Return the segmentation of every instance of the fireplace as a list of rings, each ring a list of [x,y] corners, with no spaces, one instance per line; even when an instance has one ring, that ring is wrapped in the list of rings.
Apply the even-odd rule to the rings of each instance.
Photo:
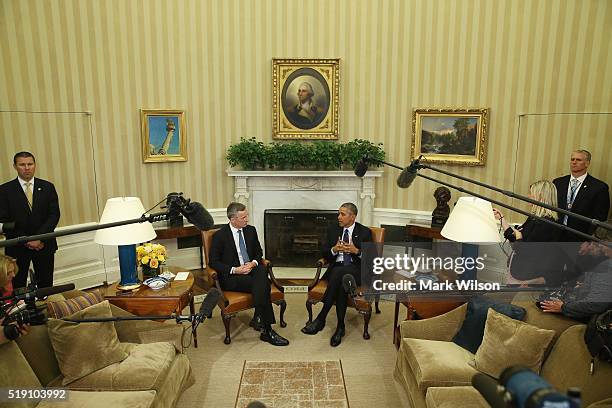
[[[326,238],[327,230],[330,225],[337,224],[337,210],[305,210],[275,209],[264,211],[265,256],[274,266],[285,267],[314,267],[316,262],[320,258],[322,244]]]

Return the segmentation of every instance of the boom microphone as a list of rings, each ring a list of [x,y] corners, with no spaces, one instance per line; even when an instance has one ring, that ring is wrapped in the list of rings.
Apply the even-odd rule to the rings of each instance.
[[[36,298],[43,298],[52,295],[75,289],[74,282],[69,284],[60,285],[56,286],[48,287],[37,289],[34,293]]]
[[[366,154],[359,160],[357,162],[354,168],[354,174],[358,177],[362,177],[366,174],[368,167],[369,158],[367,154]]]
[[[345,274],[342,279],[342,283],[344,291],[353,297],[356,295],[356,291],[357,285],[354,276],[350,274]]]
[[[400,188],[408,188],[413,182],[417,175],[418,170],[420,165],[420,161],[423,156],[421,155],[416,159],[412,161],[410,165],[403,170],[398,177],[396,183]]]
[[[209,230],[214,224],[213,218],[207,210],[203,206],[203,205],[197,202],[193,202],[189,199],[185,199],[182,195],[183,194],[174,192],[167,195],[167,205],[169,208],[169,212],[178,211],[191,223],[196,226],[200,230]]]
[[[217,304],[219,300],[220,296],[220,292],[215,288],[211,288],[208,292],[202,304],[198,313],[195,317],[196,324],[200,323],[206,318],[212,318],[212,312],[214,308]]]
[[[41,299],[48,296],[55,294],[61,293],[66,291],[75,289],[75,285],[72,283],[69,284],[61,285],[51,287],[47,287],[29,291],[11,296],[0,298],[0,300],[13,300],[17,301],[22,300],[28,300]]]
[[[200,230],[209,230],[214,224],[213,218],[207,210],[203,206],[203,205],[197,202],[189,202],[187,205],[179,207],[181,213],[186,217],[188,221],[194,225]]]
[[[15,228],[15,222],[3,222],[1,223],[0,224],[0,233],[4,234],[14,232]]]

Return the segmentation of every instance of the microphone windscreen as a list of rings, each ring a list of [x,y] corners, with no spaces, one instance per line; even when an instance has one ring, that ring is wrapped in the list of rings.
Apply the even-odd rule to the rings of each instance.
[[[367,156],[365,156],[358,160],[358,161],[355,166],[354,170],[354,174],[358,177],[362,177],[366,174],[368,167],[368,163]]]
[[[15,232],[14,231],[15,229],[15,222],[2,222],[4,223],[0,223],[0,233],[5,233],[3,234]]]
[[[508,407],[506,403],[498,388],[498,383],[492,378],[482,373],[476,373],[472,378],[471,382],[473,387],[481,394],[491,407],[496,408],[503,408]]]
[[[396,184],[401,188],[408,188],[412,183],[416,177],[417,173],[417,170],[412,168],[409,166],[404,169],[400,174],[397,179]]]
[[[254,400],[256,401],[251,401],[247,406],[247,408],[266,408],[266,405],[259,401],[258,401]]]
[[[209,319],[212,315],[212,311],[217,304],[219,300],[220,296],[220,292],[215,288],[211,288],[208,292],[199,310],[199,314]]]
[[[344,291],[351,294],[351,295],[355,293],[356,287],[356,281],[354,277],[350,274],[345,274],[342,279],[342,283]]]
[[[196,202],[190,202],[187,206],[181,207],[181,211],[188,221],[194,225],[200,230],[208,230],[213,227],[214,223],[213,217],[210,214],[200,203]]]
[[[41,298],[49,296],[55,294],[61,293],[66,291],[75,289],[75,285],[72,283],[68,284],[67,284],[50,287],[41,288],[36,290],[35,294],[36,298]]]

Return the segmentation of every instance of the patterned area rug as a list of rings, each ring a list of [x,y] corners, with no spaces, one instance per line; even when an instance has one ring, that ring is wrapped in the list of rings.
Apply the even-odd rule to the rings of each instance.
[[[245,361],[236,404],[236,408],[245,408],[251,401],[258,401],[263,403],[269,408],[322,408],[349,407],[345,387],[341,362],[337,360],[329,361],[273,362],[251,361]]]

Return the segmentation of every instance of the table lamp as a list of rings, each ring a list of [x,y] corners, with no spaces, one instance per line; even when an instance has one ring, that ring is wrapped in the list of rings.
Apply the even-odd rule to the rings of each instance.
[[[477,243],[494,243],[501,242],[501,236],[498,230],[498,225],[494,216],[491,203],[485,200],[474,197],[460,197],[450,214],[448,219],[440,232],[442,236],[452,241],[463,243],[461,257],[466,258],[477,259],[479,250]],[[471,280],[476,279],[476,269],[474,265],[472,268],[466,268],[465,272],[461,275],[461,280]]]
[[[441,231],[441,235],[450,240],[465,243],[488,243],[501,242],[501,236],[498,230],[498,224],[495,219],[492,209],[491,203],[482,199],[474,197],[460,197]]]
[[[143,222],[97,230],[95,234],[94,241],[99,244],[104,245],[117,245],[118,249],[121,279],[117,287],[121,290],[132,290],[138,288],[141,284],[138,279],[137,273],[136,250],[136,244],[146,242],[156,238],[156,232],[150,222]],[[133,219],[140,217],[144,214],[145,210],[139,198],[137,197],[115,197],[107,200],[105,207],[100,220],[100,224],[115,222]]]

